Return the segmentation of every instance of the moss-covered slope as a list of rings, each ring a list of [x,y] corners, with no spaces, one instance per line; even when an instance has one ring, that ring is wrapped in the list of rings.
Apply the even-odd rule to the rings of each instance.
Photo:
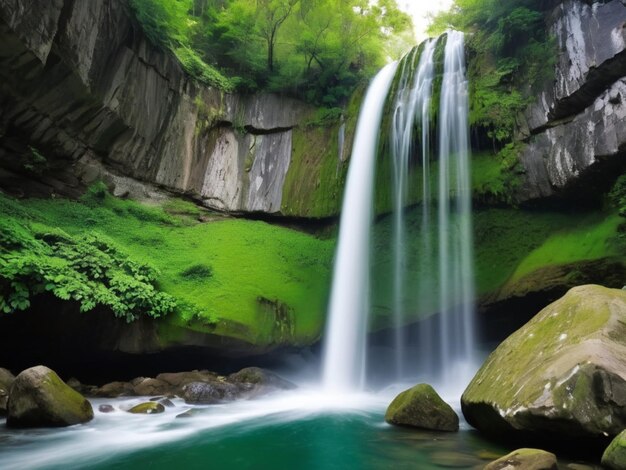
[[[146,207],[135,202],[116,199],[106,193],[93,192],[81,201],[32,199],[19,201],[0,195],[0,209],[4,223],[12,222],[26,232],[49,233],[63,233],[70,239],[92,234],[105,234],[110,244],[128,256],[129,262],[140,263],[156,271],[154,285],[157,290],[170,296],[176,302],[171,312],[158,321],[162,346],[182,340],[190,330],[239,340],[261,348],[284,345],[308,345],[319,338],[323,322],[334,242],[262,222],[223,218],[200,210],[195,205],[172,199],[161,207]],[[11,281],[4,269],[1,281],[6,287]],[[2,263],[6,263],[11,252],[10,247],[2,257]],[[32,286],[31,295],[46,291]],[[93,289],[100,289],[97,282],[92,282]],[[57,257],[62,266],[66,261]],[[25,251],[24,258],[33,255]]]

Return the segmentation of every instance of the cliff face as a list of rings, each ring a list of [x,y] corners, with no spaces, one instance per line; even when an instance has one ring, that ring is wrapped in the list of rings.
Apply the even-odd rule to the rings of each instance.
[[[258,212],[305,217],[333,216],[338,212],[345,168],[339,156],[346,151],[338,146],[339,129],[307,127],[316,110],[295,100],[273,95],[237,96],[197,84],[184,73],[173,56],[152,46],[134,20],[124,0],[0,0],[0,184],[7,187],[23,185],[24,168],[31,168],[28,158],[33,150],[47,159],[38,173],[25,173],[29,186],[45,193],[78,194],[86,185],[101,177],[118,187],[118,194],[128,190],[130,178],[189,195],[211,208],[234,212]],[[320,142],[311,155],[294,145],[294,134],[302,142]],[[306,173],[302,192],[291,180]],[[338,168],[335,172],[326,172],[326,167]],[[347,139],[342,145],[349,149]]]
[[[564,189],[575,186],[597,170],[603,172],[621,166],[626,142],[626,35],[626,2],[615,0],[604,2],[586,2],[578,0],[568,0],[561,3],[553,12],[550,23],[558,48],[555,80],[540,95],[536,103],[528,109],[522,124],[521,136],[528,144],[520,158],[526,173],[521,200],[535,199],[552,196]]]

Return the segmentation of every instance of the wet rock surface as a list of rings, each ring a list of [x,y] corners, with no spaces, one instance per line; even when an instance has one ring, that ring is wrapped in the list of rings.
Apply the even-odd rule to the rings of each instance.
[[[7,426],[20,428],[37,427],[59,427],[88,422],[93,418],[93,410],[89,402],[81,395],[63,382],[55,372],[43,366],[36,366],[20,373],[16,378],[11,387],[8,406]]]
[[[163,373],[154,378],[139,377],[129,382],[113,382],[93,389],[93,396],[110,398],[138,396],[150,396],[152,401],[167,407],[174,406],[169,398],[179,396],[189,403],[198,404],[212,404],[256,397],[280,390],[290,390],[296,388],[296,385],[265,369],[254,367],[250,367],[225,377],[206,370],[196,370],[187,372]]]
[[[391,424],[403,426],[409,426],[429,430],[453,432],[459,430],[459,418],[452,408],[445,402],[441,398],[430,385],[424,384],[419,384],[412,388],[401,393],[392,401],[387,410],[385,416],[385,421]]]
[[[521,137],[527,145],[520,158],[525,174],[525,181],[518,197],[524,201],[560,195],[568,189],[596,190],[586,182],[584,177],[597,171],[610,175],[614,167],[619,165],[623,147],[626,142],[626,128],[623,123],[626,110],[624,99],[626,72],[626,5],[619,0],[603,2],[587,2],[579,0],[568,0],[561,3],[552,13],[551,28],[557,43],[558,57],[555,69],[555,80],[541,92],[536,102],[528,108],[521,131]]]
[[[626,291],[590,285],[573,288],[562,298],[545,308],[528,323],[504,341],[489,357],[463,394],[461,401],[463,413],[469,424],[486,433],[500,437],[526,435],[551,440],[590,439],[616,435],[626,427]]]
[[[557,470],[557,459],[554,454],[538,449],[519,449],[485,466],[485,470]]]
[[[224,211],[280,213],[291,201],[283,201],[283,191],[292,160],[294,129],[301,127],[300,133],[310,132],[303,125],[316,110],[297,100],[273,94],[239,96],[198,84],[185,73],[174,56],[152,45],[145,36],[123,0],[95,0],[90,2],[29,0],[25,1],[0,0],[0,184],[19,194],[78,196],[91,182],[101,179],[107,182],[115,194],[154,197],[162,189],[187,194],[208,207]],[[38,148],[47,159],[46,171],[40,175],[24,173],[19,160],[29,152],[29,147]],[[306,194],[300,193],[298,198],[315,200],[319,188],[311,188]],[[340,200],[336,197],[327,215],[337,215]],[[321,172],[323,161],[311,163],[313,173]],[[335,160],[337,152],[332,150],[326,153]]]

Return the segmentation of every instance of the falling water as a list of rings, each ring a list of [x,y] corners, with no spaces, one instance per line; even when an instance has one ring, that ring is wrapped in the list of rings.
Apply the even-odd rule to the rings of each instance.
[[[426,171],[430,154],[429,146],[430,122],[430,107],[434,74],[434,62],[433,57],[436,41],[430,40],[425,43],[424,50],[420,56],[418,48],[414,49],[407,60],[402,63],[401,74],[394,104],[391,133],[394,195],[393,200],[394,218],[393,231],[393,288],[395,372],[397,381],[405,376],[406,343],[402,328],[405,321],[406,257],[406,226],[404,216],[404,210],[408,202],[408,191],[409,161],[414,148],[413,130],[417,119],[422,131],[421,137],[424,172],[423,190],[424,194],[424,207],[427,215],[429,206],[425,203],[430,200],[430,189]],[[417,56],[419,61],[416,69]]]
[[[440,353],[444,383],[454,379],[465,380],[458,376],[459,371],[472,368],[462,366],[472,362],[474,351],[474,293],[471,212],[471,201],[468,122],[468,84],[465,74],[465,59],[464,34],[452,30],[447,36],[441,97],[439,128],[439,209],[438,213],[439,235],[440,331]]]
[[[391,155],[393,186],[393,207],[392,264],[395,373],[397,380],[423,379],[436,382],[450,390],[466,385],[467,375],[473,373],[474,335],[474,299],[469,142],[468,133],[468,83],[466,77],[464,39],[463,33],[451,31],[437,40],[430,40],[406,57],[399,68],[391,108]],[[359,119],[343,206],[324,354],[324,381],[326,388],[341,391],[357,390],[364,382],[369,301],[370,235],[372,217],[375,158],[383,106],[397,66],[385,67],[375,79],[368,91]],[[409,201],[410,185],[422,185],[421,226],[418,233],[409,233],[404,213]],[[423,322],[418,345],[406,344],[403,326],[416,318],[416,312],[437,313],[435,321]],[[440,103],[437,122],[430,116],[436,72],[441,76]],[[406,261],[417,256],[410,251],[412,237],[421,237],[417,244],[421,246],[417,266]],[[424,305],[410,305],[409,289],[428,301]],[[443,63],[437,64],[436,49],[445,40]],[[438,132],[438,157],[431,149],[431,135]],[[412,177],[411,165],[422,166],[419,177]]]
[[[323,382],[326,389],[335,392],[346,392],[363,387],[365,373],[365,341],[369,303],[370,226],[372,222],[375,161],[378,138],[383,109],[397,65],[393,63],[383,68],[371,83],[361,109],[354,141],[344,197],[338,245],[335,263],[324,354]]]

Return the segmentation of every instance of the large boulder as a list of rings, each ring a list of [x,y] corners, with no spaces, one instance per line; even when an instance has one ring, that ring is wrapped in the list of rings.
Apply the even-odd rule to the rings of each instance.
[[[557,470],[557,459],[554,454],[538,449],[519,449],[485,466],[485,470]]]
[[[452,408],[444,401],[441,398],[431,386],[426,384],[419,384],[408,390],[401,393],[392,401],[387,410],[385,416],[385,421],[391,424],[404,426],[408,426],[431,430],[453,432],[459,430],[459,418]]]
[[[610,444],[605,451],[602,457],[602,465],[607,468],[614,470],[626,470],[626,430],[620,433]]]
[[[7,425],[11,427],[56,427],[73,425],[90,421],[94,416],[91,404],[81,395],[63,382],[53,370],[43,366],[37,366],[26,370],[19,374],[12,385],[9,395]]]
[[[528,323],[504,341],[489,357],[465,391],[461,400],[462,410],[469,424],[484,432],[500,436],[521,433],[549,439],[596,438],[616,435],[626,427],[626,291],[591,285],[572,288],[566,295],[543,310]]]

